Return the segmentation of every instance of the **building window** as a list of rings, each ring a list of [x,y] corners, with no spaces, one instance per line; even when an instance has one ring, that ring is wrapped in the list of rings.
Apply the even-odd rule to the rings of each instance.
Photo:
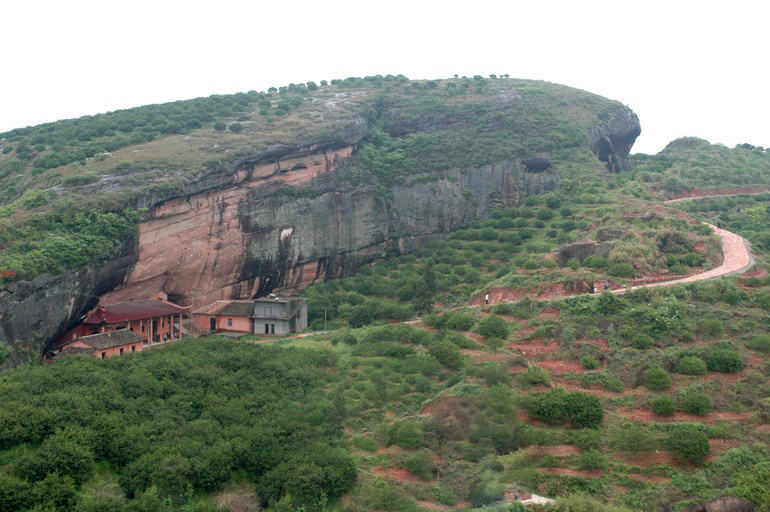
[[[105,359],[106,357],[106,352],[101,352],[101,359]]]
[[[121,355],[124,353],[124,349],[122,348],[121,349],[120,347],[119,352]]]
[[[265,324],[265,334],[269,334],[269,324]]]
[[[230,318],[228,318],[228,326],[231,327],[232,325],[232,319]]]
[[[136,351],[136,346],[134,345],[131,346],[131,351],[134,352]]]
[[[271,324],[270,327],[271,334],[275,334],[275,324]]]

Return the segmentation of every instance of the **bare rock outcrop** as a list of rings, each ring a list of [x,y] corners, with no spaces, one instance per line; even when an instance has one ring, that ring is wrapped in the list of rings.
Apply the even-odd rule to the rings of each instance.
[[[636,139],[641,133],[641,126],[637,116],[629,108],[620,108],[611,115],[608,120],[590,130],[588,138],[588,145],[597,158],[606,163],[609,170],[614,173],[631,169],[633,164],[627,158]]]

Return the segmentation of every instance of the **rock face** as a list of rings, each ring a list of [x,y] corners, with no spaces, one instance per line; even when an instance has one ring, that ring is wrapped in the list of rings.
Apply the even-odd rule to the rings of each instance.
[[[150,212],[150,219],[139,226],[139,257],[122,285],[102,298],[106,304],[164,291],[172,301],[197,308],[219,299],[240,299],[261,296],[271,292],[296,293],[314,282],[351,274],[361,266],[383,256],[410,251],[484,216],[496,208],[518,205],[528,194],[549,192],[558,186],[559,176],[554,173],[529,174],[516,162],[448,172],[457,179],[442,178],[412,186],[395,185],[385,198],[372,187],[348,187],[341,182],[338,170],[352,152],[352,147],[318,148],[309,152],[301,148],[275,162],[251,161],[237,169],[238,181],[230,185],[166,202]]]
[[[691,506],[684,510],[687,512],[751,512],[757,507],[751,502],[741,498],[730,496],[726,496],[714,500],[706,504]],[[665,506],[661,508],[661,512],[666,512],[674,508],[669,506]]]
[[[596,155],[598,159],[606,163],[610,172],[618,172],[631,169],[632,163],[626,159],[636,139],[641,134],[641,127],[637,116],[629,108],[622,108],[615,111],[607,121],[589,131],[588,144],[592,152]]]
[[[55,277],[42,276],[31,282],[20,282],[10,285],[6,291],[0,292],[0,340],[9,344],[13,349],[11,356],[1,367],[7,368],[25,361],[38,359],[43,348],[60,334],[78,324],[83,314],[97,305],[100,297],[120,284],[128,274],[132,264],[138,258],[138,238],[133,238],[125,241],[118,255],[108,260],[97,262],[70,273]]]

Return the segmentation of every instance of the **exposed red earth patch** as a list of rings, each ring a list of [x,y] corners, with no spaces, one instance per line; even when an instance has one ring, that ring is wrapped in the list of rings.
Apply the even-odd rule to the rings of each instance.
[[[508,345],[509,349],[514,349],[529,357],[534,357],[542,355],[551,355],[555,354],[559,351],[560,345],[556,342],[544,343],[542,339],[534,339],[527,342],[518,342]]]
[[[673,415],[669,417],[659,416],[649,409],[635,408],[619,408],[616,412],[620,416],[645,422],[689,422],[712,423],[718,421],[724,421],[737,422],[751,419],[754,413],[715,412],[700,416],[683,412],[677,412]]]
[[[581,452],[577,446],[573,445],[565,445],[543,446],[529,446],[527,449],[531,455],[547,455],[563,457],[577,455]]]
[[[375,475],[399,482],[409,481],[418,482],[426,481],[421,478],[411,473],[404,468],[394,467],[385,467],[375,466],[370,469]]]
[[[481,345],[487,346],[486,345],[486,340],[484,337],[477,333],[467,332],[463,332],[463,335],[475,341]]]
[[[667,477],[657,476],[649,476],[637,474],[628,474],[628,477],[637,480],[643,481],[649,483],[661,483],[670,482],[671,478]]]
[[[441,397],[427,405],[421,410],[421,415],[433,415],[437,414],[444,415],[456,409],[462,401],[467,399],[467,397]]]
[[[584,367],[581,364],[574,360],[568,359],[545,359],[534,362],[539,366],[553,374],[578,373],[582,373],[586,371]]]
[[[540,313],[537,318],[541,320],[554,320],[559,318],[560,312],[558,309],[549,308]]]
[[[520,422],[528,424],[534,426],[546,426],[548,424],[527,414],[527,412],[520,409],[517,412],[517,416]]]
[[[538,468],[536,472],[545,473],[562,475],[575,476],[580,476],[590,478],[600,478],[603,476],[604,472],[600,470],[573,470],[561,468]]]
[[[480,350],[468,349],[464,349],[460,351],[465,355],[470,356],[474,362],[501,362],[506,360],[511,357],[509,354],[498,352],[497,353],[488,351]]]
[[[733,448],[739,447],[744,443],[739,440],[735,439],[710,439],[709,442],[712,451],[717,452],[723,452]]]
[[[642,467],[657,464],[664,464],[673,465],[675,460],[669,451],[655,451],[653,452],[616,452],[615,457],[633,465],[642,466]]]

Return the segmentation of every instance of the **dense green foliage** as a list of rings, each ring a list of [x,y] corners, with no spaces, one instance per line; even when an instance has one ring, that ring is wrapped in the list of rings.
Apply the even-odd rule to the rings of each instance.
[[[6,477],[4,489],[28,485],[37,486],[53,478],[70,478],[76,487],[90,478],[98,463],[107,461],[117,474],[126,497],[137,498],[154,485],[162,495],[178,498],[187,485],[200,490],[216,490],[231,479],[235,470],[254,480],[264,503],[290,493],[297,503],[313,504],[320,495],[335,497],[349,490],[356,480],[357,471],[351,457],[337,447],[344,414],[321,388],[332,379],[329,373],[337,358],[322,350],[290,350],[234,344],[221,339],[210,341],[182,341],[172,347],[129,358],[101,361],[94,358],[73,358],[51,367],[27,367],[3,374],[0,383],[2,400],[0,446],[5,449],[28,446],[13,465],[13,476]],[[42,502],[32,499],[27,506]]]

